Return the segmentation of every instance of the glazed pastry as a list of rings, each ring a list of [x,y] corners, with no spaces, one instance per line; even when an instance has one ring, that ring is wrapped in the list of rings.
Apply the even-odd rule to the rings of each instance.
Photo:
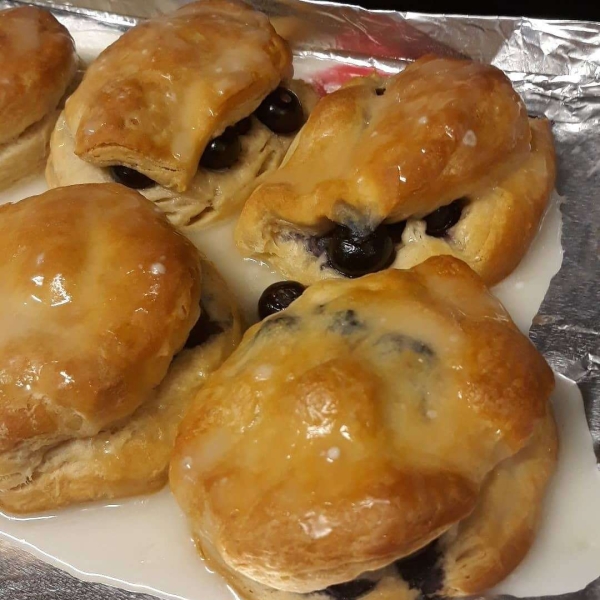
[[[315,284],[285,310],[267,318],[247,331],[239,347],[202,388],[180,428],[170,469],[171,487],[187,517],[200,552],[246,599],[287,599],[364,598],[398,600],[424,595],[457,596],[478,594],[506,577],[524,557],[533,540],[545,490],[556,464],[557,436],[548,398],[553,387],[552,371],[480,279],[464,262],[448,256],[434,257],[410,270],[389,270],[354,280],[330,280]]]
[[[0,401],[0,508],[19,513],[44,510],[84,501],[132,495],[157,490],[166,483],[168,464],[177,426],[189,402],[206,377],[233,349],[240,337],[240,324],[226,289],[210,265],[201,264],[197,250],[170,226],[162,213],[139,194],[118,184],[63,187],[0,209],[0,245],[4,258],[0,278],[2,323]]]
[[[506,277],[520,262],[535,235],[554,186],[555,160],[550,124],[544,119],[528,119],[525,107],[506,76],[496,68],[469,61],[425,57],[389,79],[374,77],[356,79],[320,101],[291,148],[282,167],[262,180],[245,205],[236,230],[236,242],[242,254],[272,263],[287,277],[307,284],[330,277],[355,277],[390,267],[409,268],[434,255],[452,255],[468,263],[490,285]]]
[[[157,17],[130,30],[101,54],[90,67],[81,85],[69,100],[52,137],[50,160],[47,167],[47,179],[50,186],[115,181],[136,189],[161,207],[177,227],[203,226],[240,208],[257,176],[277,167],[316,99],[316,94],[309,86],[298,81],[287,81],[292,74],[291,54],[285,41],[275,33],[267,17],[243,4],[229,0],[203,0],[185,6],[170,15]]]
[[[66,29],[47,11],[30,5],[17,8],[0,11],[0,126],[0,189],[8,187],[20,179],[41,169],[47,156],[50,136],[59,113],[58,108],[77,72],[77,62],[73,40]]]

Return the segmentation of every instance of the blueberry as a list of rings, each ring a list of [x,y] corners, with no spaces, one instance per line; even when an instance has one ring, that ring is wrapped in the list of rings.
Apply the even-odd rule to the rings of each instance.
[[[377,96],[381,96],[385,94],[385,88],[380,88],[382,87],[374,89]]]
[[[251,130],[252,126],[252,121],[251,117],[247,117],[232,126],[234,130],[239,136],[246,135]]]
[[[406,220],[395,223],[387,224],[386,227],[388,235],[390,236],[394,244],[400,244],[402,241],[402,235],[406,227]]]
[[[398,333],[387,333],[380,337],[376,344],[383,347],[386,351],[388,349],[399,352],[411,351],[422,356],[424,359],[432,359],[435,357],[435,353],[432,348],[423,342],[406,335]]]
[[[300,283],[293,281],[281,281],[268,286],[263,292],[258,303],[258,307],[259,317],[261,320],[286,308],[295,300],[300,297],[306,288]]]
[[[357,579],[352,581],[336,585],[330,586],[322,591],[336,600],[356,600],[370,592],[376,587],[377,582],[366,579]]]
[[[463,202],[460,198],[448,205],[439,208],[425,217],[426,226],[426,234],[433,237],[442,237],[460,220]]]
[[[297,132],[302,126],[304,122],[304,115],[301,103],[296,95],[289,90],[283,87],[278,87],[265,98],[255,112],[257,118],[267,127],[276,134],[289,134]]]
[[[116,182],[133,189],[144,189],[155,185],[154,181],[145,175],[133,169],[119,165],[110,166],[110,171],[113,178]]]
[[[331,324],[329,328],[332,331],[341,335],[349,335],[360,330],[364,330],[365,324],[357,316],[356,311],[349,309],[350,310],[340,311],[335,313]]]
[[[327,252],[329,242],[331,235],[325,235],[323,236],[311,236],[308,240],[307,246],[310,253],[317,257],[319,257]]]
[[[338,226],[329,240],[327,252],[331,266],[342,274],[352,278],[382,270],[390,266],[394,259],[394,244],[385,227],[380,227],[373,232],[362,237],[345,226]]]
[[[228,127],[221,135],[211,140],[205,149],[200,161],[200,166],[210,170],[222,170],[232,167],[237,161],[241,152],[241,145],[238,134],[233,127]]]
[[[211,337],[223,331],[223,327],[217,322],[213,321],[205,308],[201,304],[201,313],[198,320],[192,329],[185,343],[185,348],[195,348],[205,343]]]
[[[420,590],[424,596],[433,595],[442,588],[444,579],[444,572],[441,563],[442,556],[436,540],[417,552],[394,563],[395,568],[399,574],[408,584],[410,588]]]

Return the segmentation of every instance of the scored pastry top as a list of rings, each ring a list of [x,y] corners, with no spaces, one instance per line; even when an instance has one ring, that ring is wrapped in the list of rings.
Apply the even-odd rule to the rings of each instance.
[[[187,5],[172,14],[152,19],[133,28],[108,48],[92,63],[81,85],[66,104],[66,121],[75,138],[75,154],[99,166],[123,165],[141,172],[163,186],[184,191],[197,171],[199,159],[209,140],[254,111],[267,94],[292,73],[291,54],[285,41],[277,35],[266,16],[235,0],[205,0]]]

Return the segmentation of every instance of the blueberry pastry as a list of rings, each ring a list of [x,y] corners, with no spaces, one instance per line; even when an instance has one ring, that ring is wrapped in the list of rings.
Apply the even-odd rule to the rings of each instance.
[[[490,285],[506,277],[520,262],[537,231],[555,181],[555,159],[550,124],[546,119],[531,119],[507,77],[496,68],[469,61],[425,57],[391,78],[370,77],[353,79],[348,85],[320,100],[278,171],[266,176],[247,201],[236,228],[236,242],[242,254],[272,263],[287,277],[307,284],[330,277],[357,277],[391,267],[407,269],[434,255],[452,255],[468,263]]]
[[[20,179],[41,169],[47,157],[50,136],[60,111],[59,106],[77,72],[77,60],[74,43],[68,31],[47,11],[31,6],[25,6],[0,12],[0,189],[8,187]]]
[[[0,267],[2,322],[0,401],[0,509],[22,513],[51,509],[77,502],[126,496],[157,490],[166,483],[168,464],[178,425],[190,401],[207,376],[231,353],[241,336],[237,312],[221,279],[186,239],[175,231],[160,211],[141,195],[120,185],[91,184],[57,189],[0,209],[0,246],[4,259]]]
[[[201,389],[180,427],[170,468],[171,487],[190,524],[196,544],[210,566],[222,573],[244,598],[284,600],[412,599],[418,597],[477,595],[499,582],[519,564],[533,541],[545,490],[556,464],[557,436],[549,400],[553,384],[552,371],[480,279],[463,261],[446,256],[431,258],[409,270],[389,270],[354,280],[328,280],[311,286],[286,308],[250,328],[239,346]]]
[[[166,212],[171,222],[178,227],[202,226],[239,209],[257,176],[277,167],[316,100],[316,93],[302,81],[292,81],[292,56],[286,43],[274,30],[265,15],[233,0],[205,0],[186,5],[172,14],[155,18],[133,28],[103,52],[91,65],[79,89],[71,96],[53,134],[46,176],[50,186],[92,182],[117,182],[139,191]]]

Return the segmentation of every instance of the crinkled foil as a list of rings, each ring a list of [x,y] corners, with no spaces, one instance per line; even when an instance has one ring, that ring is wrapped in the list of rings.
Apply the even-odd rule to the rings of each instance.
[[[397,71],[398,65],[427,53],[462,55],[494,64],[506,72],[525,101],[531,114],[544,115],[553,121],[559,165],[558,191],[564,197],[562,241],[564,252],[563,266],[554,279],[529,334],[555,370],[577,382],[582,392],[597,457],[600,463],[600,326],[597,302],[600,297],[600,92],[600,24],[575,21],[436,15],[369,10],[323,2],[301,2],[297,0],[252,0],[255,6],[270,15],[279,31],[291,41],[296,55],[325,58],[356,66],[372,66],[384,71]],[[131,593],[97,584],[83,582],[44,563],[26,553],[0,544],[0,598],[8,600],[150,600],[150,596]],[[82,0],[61,3],[44,0],[30,2],[49,7],[71,30],[89,33],[127,29],[137,21],[160,12],[168,12],[185,2],[181,0]],[[563,600],[600,600],[600,577],[581,591],[557,597]],[[18,5],[23,2],[0,0],[0,8]]]

